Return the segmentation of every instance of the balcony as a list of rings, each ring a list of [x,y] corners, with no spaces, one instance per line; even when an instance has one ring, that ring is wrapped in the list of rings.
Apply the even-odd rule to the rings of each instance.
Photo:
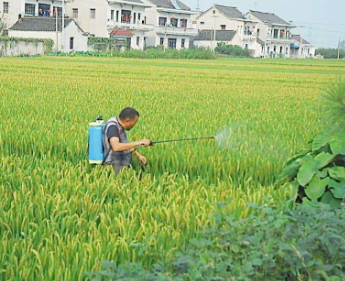
[[[276,43],[293,43],[294,41],[292,37],[293,36],[287,35],[289,36],[275,36],[267,35],[266,40],[269,41]]]
[[[198,35],[198,30],[195,28],[188,28],[180,27],[166,26],[168,27],[162,26],[156,26],[155,29],[156,33],[161,34],[177,35],[196,36]]]
[[[244,31],[243,36],[243,40],[246,41],[255,41],[257,38],[256,32],[246,31]]]
[[[149,25],[140,23],[128,23],[124,22],[108,21],[107,25],[109,30],[110,29],[117,28],[135,30],[145,31],[149,31],[153,30],[153,25]]]

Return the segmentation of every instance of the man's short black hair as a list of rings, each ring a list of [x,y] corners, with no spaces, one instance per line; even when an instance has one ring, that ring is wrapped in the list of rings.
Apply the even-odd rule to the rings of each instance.
[[[119,117],[120,119],[124,121],[125,120],[134,120],[138,115],[138,117],[140,116],[138,111],[135,109],[130,107],[126,107],[128,108],[123,109],[120,114]]]

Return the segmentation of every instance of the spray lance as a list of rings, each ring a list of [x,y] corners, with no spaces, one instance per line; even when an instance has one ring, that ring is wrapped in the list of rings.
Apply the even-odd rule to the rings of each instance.
[[[151,142],[150,146],[152,146],[156,144],[165,143],[177,142],[194,141],[204,140],[211,139],[216,139],[216,136],[211,136],[213,137],[208,137],[192,138],[177,139],[169,140],[152,141]]]

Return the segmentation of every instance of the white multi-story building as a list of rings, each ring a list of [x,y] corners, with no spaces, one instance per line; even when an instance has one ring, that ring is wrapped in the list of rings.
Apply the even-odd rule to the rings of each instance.
[[[62,14],[62,0],[0,0],[0,18],[3,18],[7,29],[8,29],[12,26],[18,21],[19,15],[22,17],[28,16],[32,16],[49,17],[55,16],[56,12],[61,18]]]
[[[264,42],[264,57],[290,57],[290,52],[291,46],[294,42],[292,35],[292,30],[295,26],[292,25],[276,15],[272,13],[267,13],[256,11],[251,10],[247,13],[246,17],[252,20],[257,21],[256,29],[258,38]]]
[[[315,57],[316,47],[303,38],[299,35],[293,35],[294,42],[295,43],[291,44],[290,54],[291,58],[313,58]]]
[[[162,46],[166,48],[173,48],[178,49],[189,48],[191,40],[197,36],[198,32],[195,24],[193,24],[191,16],[195,14],[190,8],[183,3],[177,0],[142,0],[153,5],[152,7],[146,9],[147,17],[147,23],[154,26],[154,30],[148,33],[147,38],[147,47],[153,47]]]
[[[89,32],[91,36],[98,37],[107,37],[120,38],[127,37],[130,41],[129,46],[133,49],[144,49],[145,45],[146,35],[148,31],[153,30],[153,25],[146,24],[146,14],[145,9],[151,6],[139,0],[90,0],[86,1],[82,0],[75,0],[68,4],[66,10],[68,15],[71,17],[82,27],[84,31]]]
[[[218,42],[228,42],[228,44],[237,45],[243,48],[249,49],[254,57],[261,57],[263,52],[262,40],[258,40],[258,31],[257,26],[259,22],[256,20],[252,20],[247,18],[235,7],[220,5],[216,5],[216,4],[196,18],[197,26],[200,31],[212,31],[215,33],[208,44],[205,40],[201,45],[200,43],[200,39],[204,39],[205,32],[201,33],[201,38],[197,37],[195,43],[196,46],[206,46],[214,50]],[[218,32],[220,36],[216,36]],[[231,41],[227,40],[231,38]]]

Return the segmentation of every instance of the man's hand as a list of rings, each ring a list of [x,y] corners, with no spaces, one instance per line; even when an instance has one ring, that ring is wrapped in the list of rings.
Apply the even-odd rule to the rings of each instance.
[[[148,164],[147,163],[147,160],[144,156],[140,155],[139,154],[138,158],[140,162],[144,165]]]
[[[147,139],[144,139],[139,142],[141,142],[143,146],[147,147],[151,145],[151,141]]]

